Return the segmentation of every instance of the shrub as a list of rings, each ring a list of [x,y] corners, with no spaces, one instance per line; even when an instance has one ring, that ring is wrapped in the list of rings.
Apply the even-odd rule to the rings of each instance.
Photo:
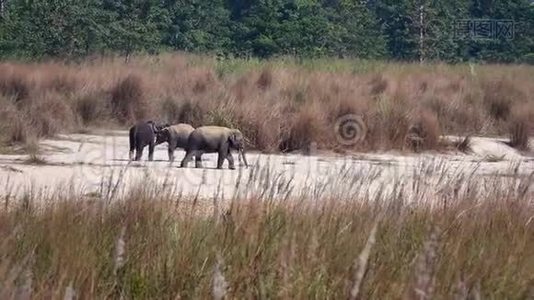
[[[532,136],[534,133],[534,108],[528,104],[518,105],[513,109],[512,116],[512,120],[509,125],[510,133],[510,146],[518,149],[524,151],[528,150],[529,146],[529,136]]]
[[[31,126],[31,130],[32,134],[38,137],[52,136],[58,133],[68,131],[76,128],[76,120],[75,113],[71,107],[65,99],[61,99],[57,94],[46,93],[42,95],[38,95],[30,100],[29,106],[25,110],[25,112],[29,118]]]
[[[129,122],[134,122],[145,118],[149,113],[149,109],[147,101],[146,101],[142,82],[141,78],[135,75],[131,74],[118,82],[111,90],[111,103],[113,116],[119,119],[119,121],[124,123]]]
[[[8,67],[6,66],[0,66],[0,94],[5,95],[3,96],[11,97],[18,101],[24,99],[28,97],[30,93],[30,85],[26,77],[21,74],[14,72],[9,72]]]
[[[163,117],[165,121],[170,123],[171,124],[176,124],[180,122],[181,120],[180,115],[181,117],[181,109],[180,105],[178,101],[170,97],[167,98],[161,102],[161,110],[160,115],[163,116]]]
[[[204,116],[205,110],[199,102],[186,101],[181,107],[180,110],[178,121],[182,123],[191,124],[194,128],[204,125]]]
[[[310,141],[299,136],[313,136],[320,132],[320,146],[337,150],[338,142],[330,132],[340,116],[348,114],[362,114],[368,129],[365,142],[356,146],[352,150],[383,150],[404,148],[409,128],[419,121],[414,118],[412,111],[423,108],[434,112],[444,133],[453,135],[508,134],[513,130],[516,142],[525,134],[512,109],[518,105],[525,105],[534,91],[528,81],[533,71],[531,66],[479,66],[479,76],[466,76],[466,66],[404,64],[365,62],[367,73],[350,73],[354,61],[332,59],[308,62],[313,68],[302,67],[289,60],[266,62],[235,59],[221,62],[187,55],[176,54],[153,57],[136,57],[126,66],[121,59],[107,58],[77,64],[61,64],[48,62],[28,64],[0,63],[0,95],[12,100],[24,121],[24,126],[8,124],[14,131],[13,140],[24,140],[22,129],[37,126],[33,131],[54,132],[72,127],[70,123],[105,127],[114,123],[123,124],[149,118],[165,119],[171,123],[185,122],[197,126],[213,123],[240,126],[249,133],[250,142],[259,150],[274,151],[280,148],[295,149]],[[34,111],[42,95],[49,93],[72,108],[75,117],[63,124],[58,120],[28,114],[31,106]],[[236,71],[225,72],[222,79],[215,75],[217,68],[225,65]],[[317,117],[308,129],[302,121],[307,114]],[[52,110],[41,106],[44,111],[61,110],[56,102]],[[435,144],[431,141],[425,148]]]
[[[233,112],[229,110],[218,108],[213,110],[212,110],[207,113],[205,119],[205,124],[203,125],[215,126],[219,126],[231,128],[235,128],[236,127],[236,123],[234,120]]]
[[[416,151],[434,149],[438,148],[439,138],[440,140],[441,132],[440,125],[436,114],[428,110],[424,110],[416,112],[418,113],[413,117],[414,120],[411,125],[408,131],[407,137],[407,141],[412,148],[412,149]]]
[[[483,100],[491,117],[497,120],[507,120],[510,114],[511,110],[513,104],[519,101],[524,101],[525,95],[520,90],[515,87],[513,83],[505,79],[498,80],[491,80],[483,82],[484,93]]]
[[[65,94],[74,92],[77,90],[78,84],[78,83],[75,77],[71,76],[68,74],[60,74],[51,78],[46,87],[49,90],[60,93],[65,93]]]
[[[34,137],[27,140],[24,146],[24,150],[28,156],[28,157],[25,161],[26,164],[37,165],[41,165],[46,164],[46,159],[42,156],[41,156],[39,143],[37,139]]]
[[[101,122],[108,119],[110,114],[110,108],[106,100],[104,95],[94,94],[88,94],[86,95],[82,95],[79,99],[75,100],[75,110],[77,114],[81,119],[84,125],[89,125],[97,122]]]
[[[194,82],[192,88],[193,93],[196,94],[201,94],[206,92],[209,88],[213,88],[214,85],[215,87],[216,81],[216,77],[211,70],[209,70],[199,69],[201,70],[193,71],[191,75],[193,78]]]
[[[370,147],[377,149],[396,148],[398,149],[403,147],[405,143],[405,139],[410,125],[410,121],[409,119],[410,113],[402,97],[394,100],[384,95],[377,100],[376,105],[370,109],[368,120],[368,127],[367,142]]]
[[[290,152],[296,150],[301,150],[307,148],[312,142],[319,143],[323,140],[321,135],[322,125],[322,117],[318,111],[313,107],[308,107],[299,111],[288,123],[289,127],[282,131],[282,140],[279,149],[283,152]]]
[[[246,106],[248,107],[239,106],[235,113],[236,125],[243,133],[249,142],[248,147],[265,152],[275,152],[279,151],[281,135],[281,127],[286,120],[281,117],[281,113],[277,106],[270,106],[266,104]]]
[[[522,119],[516,119],[511,122],[510,128],[510,146],[511,146],[520,150],[528,150],[529,143],[528,128],[528,120]]]
[[[272,85],[273,81],[273,76],[272,71],[268,68],[264,68],[261,73],[257,81],[256,80],[256,84],[260,89],[265,90],[269,88]]]
[[[0,99],[0,144],[9,145],[16,143],[26,143],[28,136],[28,126],[30,125],[27,119],[28,118],[24,118],[24,114],[18,110],[16,106],[10,101],[6,99]]]
[[[378,95],[382,93],[387,90],[388,85],[388,81],[384,78],[382,74],[380,74],[375,76],[371,79],[369,83],[371,95]]]

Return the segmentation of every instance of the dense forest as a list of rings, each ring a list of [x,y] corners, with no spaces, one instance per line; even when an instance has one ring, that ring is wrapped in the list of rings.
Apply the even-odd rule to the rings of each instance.
[[[135,52],[154,53],[177,50],[199,53],[209,53],[224,57],[269,57],[287,55],[301,57],[325,56],[387,59],[407,61],[433,61],[460,62],[470,60],[492,62],[534,62],[534,6],[530,0],[452,0],[448,1],[428,0],[82,0],[0,0],[0,58],[32,59],[53,58],[75,59],[95,55],[118,53],[126,57]]]

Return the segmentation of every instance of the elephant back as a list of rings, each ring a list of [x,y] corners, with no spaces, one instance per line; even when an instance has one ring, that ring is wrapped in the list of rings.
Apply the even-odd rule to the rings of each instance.
[[[182,135],[186,134],[187,135],[192,134],[190,133],[194,131],[194,127],[191,126],[191,125],[183,123],[179,123],[181,124],[178,124],[170,126],[170,130],[174,132],[175,134]]]
[[[223,136],[228,136],[232,131],[232,129],[226,127],[216,126],[203,126],[196,129],[194,130],[195,134],[198,134],[209,139],[218,137]]]

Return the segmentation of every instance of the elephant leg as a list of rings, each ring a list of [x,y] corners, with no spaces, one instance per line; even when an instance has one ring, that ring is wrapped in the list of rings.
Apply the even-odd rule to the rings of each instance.
[[[152,141],[149,145],[149,161],[153,161],[153,158],[155,146],[155,142]]]
[[[219,149],[218,154],[217,168],[221,170],[225,159],[227,159],[229,152],[230,154],[230,149],[228,143],[223,143]]]
[[[136,147],[136,143],[135,132],[134,128],[131,128],[129,134],[129,140],[130,144],[129,159],[130,161],[134,159],[134,155]]]
[[[145,146],[137,146],[136,148],[135,161],[139,161],[141,159],[144,147]]]
[[[135,143],[134,141],[130,146],[129,157],[130,160],[134,160],[135,158],[137,161],[135,154],[137,152],[137,148],[138,148],[136,144]]]
[[[235,169],[234,160],[234,159],[230,151],[229,150],[226,158],[228,161],[229,165],[229,169],[233,170]]]
[[[174,152],[177,147],[177,142],[170,139],[168,145],[168,154],[169,162],[174,162]]]
[[[217,165],[217,169],[222,169],[222,168],[224,161],[227,157],[227,153],[223,152],[224,151],[219,151],[218,156]]]
[[[186,154],[181,163],[181,168],[183,168],[187,167],[187,165],[192,158],[195,152],[187,150]]]
[[[195,154],[195,166],[196,168],[200,168],[204,167],[202,165],[202,161],[201,157],[203,153],[199,151]]]
[[[173,149],[169,147],[168,149],[168,153],[169,161],[170,162],[172,163],[174,160],[174,149]]]

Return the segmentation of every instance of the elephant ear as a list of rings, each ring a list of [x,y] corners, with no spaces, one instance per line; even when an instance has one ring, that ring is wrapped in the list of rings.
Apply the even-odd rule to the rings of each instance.
[[[170,141],[169,140],[169,128],[164,128],[156,132],[156,144],[159,144]]]
[[[167,124],[154,124],[154,129],[156,133],[161,131],[165,128],[171,126]]]
[[[151,128],[154,133],[157,133],[158,132],[158,128],[156,124],[152,121],[148,121],[147,123]]]
[[[168,138],[170,134],[169,129],[170,128],[166,127],[162,129],[159,131],[159,135],[160,134],[165,137]]]

